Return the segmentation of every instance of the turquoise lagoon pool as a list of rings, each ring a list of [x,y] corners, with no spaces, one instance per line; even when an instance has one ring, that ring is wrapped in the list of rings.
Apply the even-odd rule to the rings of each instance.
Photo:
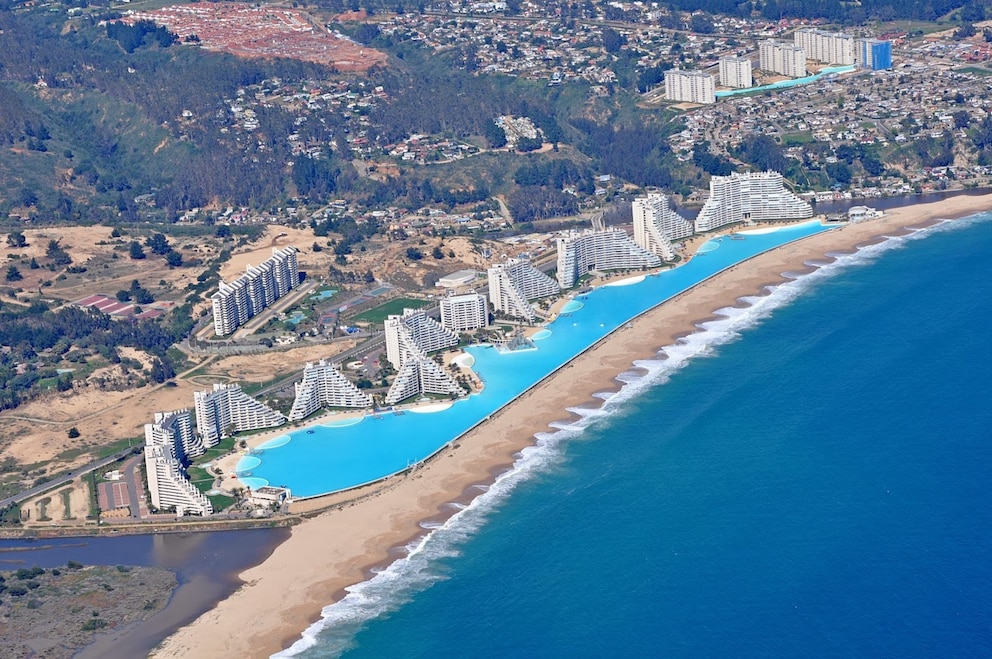
[[[238,462],[237,473],[247,475],[250,488],[267,484],[288,487],[296,498],[310,497],[356,487],[392,475],[426,459],[625,322],[707,278],[739,262],[785,243],[832,228],[813,221],[761,233],[737,232],[744,240],[719,237],[705,243],[700,256],[677,268],[647,276],[642,281],[626,285],[601,287],[576,298],[584,306],[546,326],[549,333],[533,350],[501,353],[491,346],[474,346],[467,349],[475,361],[474,368],[485,384],[483,391],[446,407],[437,405],[432,413],[407,413],[381,412],[344,423],[327,422],[294,431],[266,443]]]
[[[314,295],[311,295],[309,299],[317,301],[320,301],[328,299],[334,296],[337,291],[333,289],[326,289],[328,290],[323,290]]]
[[[716,98],[723,98],[741,94],[783,89],[811,83],[831,74],[837,74],[848,73],[856,70],[856,66],[852,65],[840,65],[842,66],[826,67],[819,72],[815,74],[799,78],[783,80],[773,83],[755,87],[715,92]]]

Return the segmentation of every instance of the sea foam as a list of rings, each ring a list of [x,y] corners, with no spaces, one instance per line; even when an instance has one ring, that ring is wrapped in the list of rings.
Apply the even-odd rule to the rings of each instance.
[[[660,350],[656,359],[635,360],[632,369],[616,376],[622,385],[619,391],[594,394],[604,402],[599,408],[575,407],[567,409],[578,417],[575,421],[551,423],[554,431],[537,433],[535,444],[522,450],[509,470],[498,476],[491,485],[479,487],[480,494],[466,505],[451,505],[455,512],[445,522],[422,522],[425,535],[405,547],[405,554],[367,580],[347,588],[346,597],[323,608],[320,620],[311,625],[291,647],[272,657],[326,657],[340,655],[354,645],[354,637],[368,621],[397,609],[432,584],[446,579],[448,569],[441,561],[459,555],[461,546],[483,526],[487,519],[520,483],[539,473],[547,472],[564,459],[564,444],[583,433],[591,425],[623,411],[623,404],[650,388],[666,383],[673,374],[694,360],[716,355],[720,346],[737,340],[744,331],[759,324],[773,312],[846,269],[869,264],[885,252],[936,232],[948,231],[992,218],[988,213],[968,219],[942,222],[862,248],[851,254],[834,253],[830,262],[810,261],[816,269],[808,273],[789,273],[785,283],[767,287],[766,294],[739,298],[749,306],[724,308],[714,311],[716,319],[699,324],[697,331]]]

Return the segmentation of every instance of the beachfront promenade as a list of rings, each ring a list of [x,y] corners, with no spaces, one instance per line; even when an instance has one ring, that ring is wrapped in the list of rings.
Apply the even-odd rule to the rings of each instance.
[[[296,499],[315,497],[374,483],[423,462],[637,316],[682,293],[722,271],[756,255],[798,239],[833,228],[814,221],[788,226],[736,234],[745,240],[716,237],[704,244],[698,256],[678,268],[611,282],[575,299],[557,318],[534,337],[535,348],[504,353],[486,344],[466,348],[484,385],[482,392],[460,401],[380,413],[327,422],[283,434],[259,446],[239,461],[236,471],[241,481],[252,488],[269,485],[289,487]]]

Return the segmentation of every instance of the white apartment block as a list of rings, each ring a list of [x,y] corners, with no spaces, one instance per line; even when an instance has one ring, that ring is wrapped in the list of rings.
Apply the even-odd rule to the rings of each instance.
[[[296,396],[288,417],[290,421],[299,421],[325,407],[342,407],[361,408],[373,406],[372,397],[357,387],[341,374],[337,366],[326,360],[321,360],[316,363],[306,363],[301,381],[294,384]]]
[[[694,231],[694,224],[677,213],[670,207],[667,195],[659,193],[651,193],[646,196],[636,198],[632,203],[634,242],[649,252],[657,255],[666,261],[673,261],[676,255],[673,242],[691,236]]]
[[[794,78],[806,76],[806,58],[805,51],[799,46],[774,40],[766,40],[759,43],[760,68],[767,72],[776,73]]]
[[[210,515],[213,511],[210,501],[187,479],[180,463],[165,446],[155,445],[146,445],[144,451],[147,481],[152,507],[161,510],[174,508],[178,516],[189,514]]]
[[[811,28],[798,29],[794,34],[794,44],[803,49],[807,58],[828,64],[849,65],[855,63],[855,52],[853,36],[838,32],[834,33]]]
[[[418,356],[458,344],[458,334],[443,327],[435,320],[427,316],[423,310],[405,309],[402,315],[390,315],[384,323],[387,354],[387,358],[396,369],[400,368],[409,355]]]
[[[194,402],[198,432],[205,446],[209,448],[216,445],[223,436],[238,432],[279,426],[286,422],[286,417],[245,393],[238,384],[218,384],[213,385],[212,390],[194,391]]]
[[[562,288],[569,288],[575,285],[580,277],[591,271],[597,270],[640,269],[660,266],[662,262],[660,257],[648,251],[630,239],[624,230],[616,228],[608,228],[603,231],[587,230],[581,233],[574,233],[557,238],[557,278]]]
[[[783,176],[778,172],[734,173],[728,176],[712,176],[710,183],[710,195],[696,219],[696,231],[701,232],[711,230],[728,224],[754,221],[800,219],[812,217],[814,211],[810,205],[785,188]]]
[[[721,85],[727,87],[744,89],[753,86],[752,65],[752,60],[746,57],[727,56],[720,59],[719,64],[719,76]]]
[[[193,435],[190,413],[184,409],[175,412],[155,414],[153,423],[145,425],[145,442],[144,454],[148,486],[152,506],[158,509],[174,508],[179,517],[188,513],[207,515],[212,514],[212,507],[209,501],[186,477],[183,465],[188,458],[203,453],[203,447]]]
[[[543,272],[533,267],[528,260],[512,259],[488,268],[489,297],[494,309],[510,316],[522,318],[532,323],[536,315],[530,300],[559,294],[561,289],[558,283]]]
[[[665,87],[667,100],[703,104],[711,104],[715,102],[715,91],[714,76],[700,71],[685,71],[677,69],[665,70]]]
[[[298,250],[293,245],[282,249],[273,249],[273,256],[256,266],[248,266],[246,273],[231,283],[221,282],[218,292],[211,296],[215,335],[220,336],[228,335],[299,284],[299,273],[297,255]]]
[[[167,447],[172,455],[182,461],[201,455],[205,452],[205,447],[193,433],[191,419],[188,409],[184,409],[173,412],[165,413],[155,413],[153,422],[144,426],[146,445],[155,445]]]
[[[441,326],[447,329],[456,332],[473,330],[479,328],[489,326],[489,307],[485,296],[477,293],[447,296],[441,299],[440,304]]]
[[[405,361],[387,394],[384,402],[389,406],[408,399],[418,394],[429,393],[461,397],[467,395],[465,391],[442,367],[426,356],[421,355]]]

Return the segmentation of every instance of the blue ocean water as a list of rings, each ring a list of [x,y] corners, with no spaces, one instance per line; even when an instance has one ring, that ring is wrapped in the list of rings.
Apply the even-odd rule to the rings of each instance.
[[[290,653],[307,657],[458,656],[801,656],[992,656],[992,373],[992,213],[873,246],[752,301],[751,309],[731,310],[683,343],[624,375],[625,388],[578,422],[546,435],[474,502],[410,547],[410,553],[333,605]]]

